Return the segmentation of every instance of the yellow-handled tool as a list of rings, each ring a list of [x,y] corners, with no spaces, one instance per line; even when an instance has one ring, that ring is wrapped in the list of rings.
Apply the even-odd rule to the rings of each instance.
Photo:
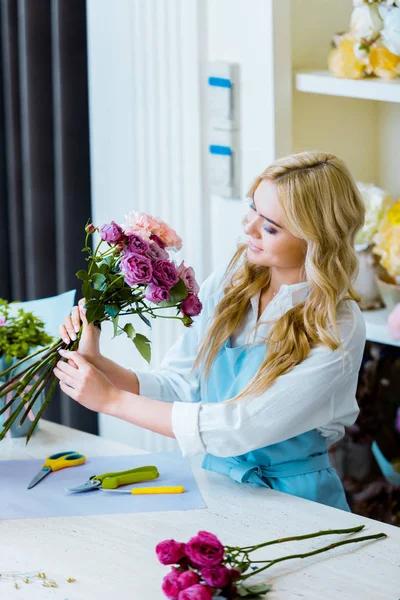
[[[149,494],[173,494],[182,493],[185,491],[183,486],[161,486],[159,487],[149,487],[135,488],[123,490],[111,489],[104,489],[101,491],[109,492],[130,494],[134,495]]]

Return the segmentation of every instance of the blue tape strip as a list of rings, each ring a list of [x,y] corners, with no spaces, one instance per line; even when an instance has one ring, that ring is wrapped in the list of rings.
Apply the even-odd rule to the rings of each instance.
[[[226,78],[213,77],[209,77],[208,80],[208,84],[211,86],[226,88],[231,88],[232,84],[230,80]]]
[[[209,150],[211,154],[216,154],[220,155],[231,156],[232,154],[232,149],[229,147],[225,146],[213,145],[209,145]]]

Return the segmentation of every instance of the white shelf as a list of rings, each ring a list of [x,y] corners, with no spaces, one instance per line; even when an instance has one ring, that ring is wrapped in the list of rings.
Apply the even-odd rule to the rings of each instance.
[[[356,98],[400,103],[400,76],[396,79],[388,81],[378,78],[373,77],[360,80],[342,79],[334,76],[326,70],[316,70],[314,71],[297,71],[295,74],[295,83],[297,91],[312,93]]]
[[[366,323],[366,334],[367,340],[384,344],[400,347],[400,341],[394,341],[390,336],[388,331],[387,322],[388,312],[385,308],[380,310],[368,311],[363,311],[364,318]]]

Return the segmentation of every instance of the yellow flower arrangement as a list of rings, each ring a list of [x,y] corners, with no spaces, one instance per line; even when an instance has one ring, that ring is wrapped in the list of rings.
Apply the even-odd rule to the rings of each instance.
[[[383,45],[374,44],[370,49],[369,54],[369,60],[373,74],[384,79],[392,79],[396,77],[400,74],[400,56],[396,55],[391,52]]]
[[[363,61],[356,57],[354,50],[355,40],[349,36],[343,36],[336,47],[331,52],[328,58],[328,62],[329,70],[337,77],[341,78],[360,79],[363,77],[365,68]]]
[[[380,263],[387,272],[390,277],[393,278],[393,283],[400,283],[400,199],[386,214],[381,222],[378,230],[373,239],[374,244],[373,252],[380,257]]]

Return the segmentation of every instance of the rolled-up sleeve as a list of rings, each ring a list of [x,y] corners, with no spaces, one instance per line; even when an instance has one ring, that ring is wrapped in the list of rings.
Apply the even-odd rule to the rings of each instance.
[[[350,356],[345,352],[343,357],[340,349],[333,351],[326,347],[317,347],[311,351],[308,357],[286,374],[281,376],[263,393],[256,397],[245,398],[229,403],[201,403],[197,405],[185,405],[174,403],[172,411],[172,429],[184,456],[190,456],[204,452],[220,457],[237,456],[259,448],[278,443],[319,427],[335,419],[340,419],[340,411],[349,412],[342,396],[350,378],[357,377],[358,367],[356,373]]]

